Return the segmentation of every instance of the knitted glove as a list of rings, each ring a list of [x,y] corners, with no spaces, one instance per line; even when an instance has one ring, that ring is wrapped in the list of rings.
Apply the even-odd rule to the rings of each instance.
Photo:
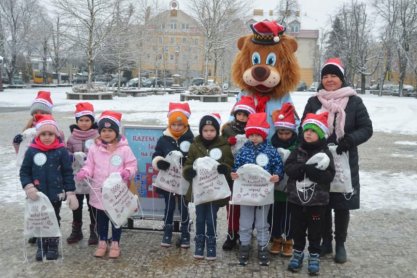
[[[158,169],[161,170],[165,171],[166,170],[170,167],[170,163],[165,160],[161,159],[162,160],[158,160],[156,164]]]
[[[29,184],[24,187],[24,189],[26,194],[28,198],[34,201],[36,201],[39,197],[37,193],[38,191],[33,184]]]
[[[340,155],[344,152],[346,152],[351,148],[353,147],[353,141],[351,137],[347,134],[345,134],[345,136],[340,140],[336,149],[336,153],[339,155]]]
[[[23,135],[21,134],[17,134],[13,139],[13,143],[16,144],[20,144],[23,140]]]
[[[122,176],[123,181],[128,182],[130,178],[130,171],[127,169],[123,169],[125,170],[121,170],[120,172],[121,178]]]
[[[324,153],[323,152],[319,152],[311,157],[305,164],[312,165],[310,164],[315,165],[316,168],[320,170],[324,170],[328,167],[330,162],[330,158]]]
[[[79,163],[79,165],[84,165],[84,162],[86,158],[86,154],[83,152],[76,152],[72,155],[74,156],[74,160],[78,162],[76,163]]]
[[[77,198],[74,192],[66,192],[67,203],[68,207],[72,210],[74,210],[78,209],[79,205],[78,199]]]
[[[229,144],[230,145],[232,146],[236,144],[237,142],[237,140],[235,136],[230,136],[227,140]]]
[[[192,180],[195,176],[196,178],[197,173],[196,170],[192,169],[194,168],[190,168],[185,171],[184,172],[184,178],[185,178],[189,180]]]
[[[318,183],[324,171],[320,170],[316,168],[316,164],[306,164],[305,169],[306,176],[312,181]]]
[[[281,157],[283,163],[285,163],[285,162],[289,156],[291,152],[289,150],[282,148],[277,148],[277,150]]]
[[[75,179],[78,183],[79,182],[87,179],[88,177],[88,173],[86,171],[82,170],[81,170],[76,174]]]
[[[228,168],[227,166],[223,164],[219,164],[217,167],[217,172],[220,174],[226,175],[228,172]]]

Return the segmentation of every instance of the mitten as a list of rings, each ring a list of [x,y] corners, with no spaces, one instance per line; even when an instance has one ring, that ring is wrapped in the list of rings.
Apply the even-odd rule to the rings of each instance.
[[[320,179],[323,174],[323,171],[316,168],[316,164],[306,164],[305,169],[306,176],[312,181],[315,182],[319,182]]]
[[[23,141],[23,137],[22,134],[17,134],[13,139],[13,143],[15,144],[19,144]]]
[[[79,205],[78,199],[77,198],[74,192],[66,192],[67,203],[68,207],[72,210],[74,210],[78,209]]]
[[[309,164],[314,164],[317,169],[321,170],[325,170],[329,166],[330,160],[330,159],[327,154],[323,153],[324,152],[319,152],[311,157],[306,163],[306,164],[311,165]]]
[[[227,166],[223,164],[219,164],[217,167],[217,172],[220,174],[226,175],[228,172],[228,168]]]
[[[121,171],[120,170],[120,174],[123,180],[123,181],[128,182],[130,178],[130,171],[126,169],[125,169]]]
[[[230,145],[232,146],[236,144],[237,142],[237,140],[235,136],[230,136],[227,140],[229,144]]]
[[[289,156],[291,152],[289,150],[282,148],[278,148],[277,150],[280,155],[283,162],[285,163],[285,162]]]
[[[79,165],[84,165],[84,162],[86,158],[86,154],[83,152],[76,152],[72,155],[74,156],[74,160],[78,162],[76,163],[79,163]]]
[[[351,137],[347,134],[339,141],[337,148],[336,147],[336,152],[339,156],[340,155],[344,152],[346,152],[351,148],[353,147],[353,141]]]
[[[78,183],[79,182],[87,179],[88,177],[88,173],[86,171],[82,170],[81,170],[76,174],[75,179]]]
[[[26,194],[28,198],[34,201],[36,201],[39,197],[37,193],[38,191],[33,184],[29,184],[24,187],[24,189]]]
[[[160,170],[164,170],[164,171],[168,169],[170,167],[170,163],[165,160],[161,159],[162,160],[158,160],[156,164],[158,169]]]
[[[185,171],[184,172],[184,177],[189,180],[194,179],[192,178],[196,177],[197,174],[196,170],[192,169],[194,168],[189,168]]]

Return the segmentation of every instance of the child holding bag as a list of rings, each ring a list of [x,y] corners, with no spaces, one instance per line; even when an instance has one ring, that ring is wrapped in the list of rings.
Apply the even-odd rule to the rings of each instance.
[[[187,160],[183,170],[183,175],[185,179],[192,183],[194,177],[196,177],[197,173],[193,166],[195,160],[209,155],[219,163],[217,170],[218,174],[225,175],[229,185],[231,185],[230,172],[233,161],[233,156],[229,145],[225,138],[219,136],[219,132],[221,121],[219,115],[213,113],[202,117],[199,124],[199,134],[194,140],[190,147]],[[196,227],[195,248],[194,259],[204,259],[204,247],[207,242],[207,260],[216,260],[216,238],[217,214],[219,208],[227,204],[227,199],[224,199],[196,205]],[[187,199],[191,201],[192,186],[187,193]]]
[[[271,174],[270,182],[278,182],[283,175],[283,165],[279,154],[266,140],[268,134],[269,126],[266,113],[256,113],[250,115],[245,130],[246,135],[249,139],[239,151],[236,157],[231,176],[234,181],[240,177],[236,172],[240,167],[246,164],[257,164]],[[253,206],[241,205],[240,214],[240,226],[239,231],[241,244],[239,252],[239,261],[241,265],[247,265],[249,258],[250,244],[252,237],[252,232],[254,225],[257,231],[258,253],[259,265],[268,266],[270,262],[267,247],[269,240],[269,225],[266,219],[271,205]]]
[[[36,136],[26,152],[20,171],[20,180],[28,198],[35,201],[39,198],[37,192],[39,191],[45,194],[49,199],[54,209],[59,224],[61,219],[59,214],[62,202],[66,197],[70,208],[74,210],[78,208],[78,201],[74,194],[75,189],[74,180],[69,154],[59,136],[60,134],[57,124],[50,114],[39,114],[35,116],[36,124]],[[36,261],[42,261],[45,255],[47,260],[57,260],[58,256],[58,251],[59,237],[47,237],[37,239]]]
[[[288,266],[288,270],[295,272],[299,271],[302,267],[307,234],[309,244],[308,249],[309,253],[308,266],[308,271],[310,275],[318,275],[320,268],[320,246],[323,222],[326,206],[329,201],[329,195],[330,185],[335,175],[335,169],[333,157],[327,146],[326,140],[328,132],[328,125],[327,123],[328,111],[320,114],[308,113],[305,118],[302,124],[303,134],[298,148],[292,151],[285,164],[285,171],[289,178],[287,185],[288,199],[291,205],[291,209],[294,244],[293,254]]]
[[[152,164],[154,168],[160,171],[166,171],[170,167],[170,163],[164,159],[171,151],[179,151],[182,153],[183,157],[181,162],[184,164],[191,144],[193,140],[194,136],[188,124],[188,119],[191,113],[188,103],[169,103],[168,122],[168,128],[163,132],[163,136],[158,139],[153,156]],[[176,202],[178,202],[178,204],[181,216],[181,237],[178,245],[183,248],[189,248],[190,244],[189,222],[188,203],[183,195],[177,195],[159,188],[156,191],[164,196],[165,204],[164,227],[164,234],[161,243],[162,247],[171,247],[173,224],[173,219]]]
[[[98,137],[97,125],[95,123],[94,112],[94,108],[92,104],[87,102],[81,102],[77,104],[75,114],[76,124],[71,125],[70,128],[71,134],[67,142],[67,148],[74,159],[73,165],[74,174],[76,174],[84,164],[84,160],[89,148],[94,141],[95,138]],[[94,208],[89,205],[89,189],[87,184],[83,181],[76,184],[76,194],[79,204],[79,208],[73,211],[72,231],[70,235],[67,239],[67,243],[71,244],[79,242],[83,238],[82,229],[82,217],[83,201],[86,197],[90,220],[90,236],[88,240],[88,245],[96,245],[98,242],[96,227],[96,213]]]
[[[96,257],[104,257],[107,251],[107,246],[109,219],[103,208],[102,197],[102,189],[104,181],[114,172],[119,172],[123,180],[127,182],[136,175],[137,167],[137,161],[125,137],[120,135],[121,118],[122,114],[112,111],[103,111],[98,121],[99,136],[94,143],[89,149],[86,162],[84,166],[76,176],[76,180],[80,181],[88,179],[92,179],[89,204],[97,210],[97,228],[99,236],[99,243],[94,255]],[[112,241],[108,257],[117,259],[120,255],[120,248],[119,244],[122,230],[118,228],[112,223]]]

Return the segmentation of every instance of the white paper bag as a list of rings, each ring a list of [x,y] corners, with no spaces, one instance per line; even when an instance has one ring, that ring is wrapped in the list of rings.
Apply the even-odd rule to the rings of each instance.
[[[161,170],[158,174],[153,185],[166,191],[177,194],[182,195],[186,194],[190,185],[189,182],[184,179],[182,175],[182,168],[181,159],[184,157],[180,151],[171,151],[165,158],[166,161],[170,163],[169,169],[165,170]]]
[[[353,191],[349,161],[349,152],[343,152],[340,156],[336,152],[337,145],[329,145],[329,148],[333,156],[335,168],[336,173],[330,187],[330,192],[347,193],[352,193]]]
[[[237,153],[243,146],[248,140],[248,139],[245,134],[239,134],[235,136],[236,140],[236,144],[232,146],[231,145],[231,149],[233,156],[236,156]]]
[[[46,195],[41,192],[37,192],[39,199],[35,201],[28,198],[27,197],[25,205],[24,226],[24,235],[26,238],[33,237],[61,237],[61,233],[57,218],[53,207],[49,199]]]
[[[218,174],[217,167],[219,164],[217,161],[210,157],[207,156],[202,158],[198,158],[194,163],[193,168],[197,171],[197,175],[193,179],[192,185],[193,197],[195,205],[199,205],[200,204],[218,200],[224,199],[230,196],[231,192],[226,179],[224,175]]]
[[[20,168],[24,159],[25,154],[29,146],[32,142],[36,135],[36,129],[34,128],[28,128],[30,129],[26,129],[22,134],[22,141],[19,145],[19,147],[16,160],[16,165],[19,169]]]
[[[84,165],[85,161],[84,160],[86,156],[86,154],[82,152],[76,152],[72,155],[74,155],[74,160],[72,164],[73,171],[74,177],[80,170]],[[90,187],[88,183],[84,180],[80,181],[78,181],[74,179],[75,183],[76,190],[75,191],[76,194],[89,194],[90,192]]]
[[[283,179],[280,179],[280,181],[276,183],[275,184],[274,189],[278,191],[285,192],[288,181],[289,178],[287,174],[284,173],[284,175]],[[277,150],[280,155],[283,165],[285,165],[285,163],[291,152],[290,150],[282,148],[277,148]]]
[[[236,173],[239,175],[239,178],[234,181],[233,188],[233,194],[232,199],[230,203],[234,205],[260,206],[272,204],[274,201],[274,183],[270,182],[271,174],[261,167],[255,164],[245,164],[238,169]]]
[[[122,226],[127,223],[128,218],[132,216],[138,209],[138,197],[130,192],[126,184],[122,179],[119,173],[112,173],[105,181],[103,185],[102,192],[102,200],[103,206],[105,211],[117,229]]]

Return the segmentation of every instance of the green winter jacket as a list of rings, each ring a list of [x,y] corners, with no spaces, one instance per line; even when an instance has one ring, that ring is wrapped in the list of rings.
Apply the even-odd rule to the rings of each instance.
[[[189,181],[191,185],[186,195],[187,200],[190,201],[192,200],[192,169],[194,161],[199,158],[209,155],[210,150],[215,148],[219,148],[222,152],[222,157],[217,161],[221,164],[227,166],[228,172],[225,176],[230,187],[232,186],[232,181],[230,175],[231,169],[233,165],[234,161],[230,146],[226,140],[222,137],[218,136],[214,141],[209,147],[208,149],[204,146],[201,139],[201,135],[194,138],[194,140],[190,147],[188,154],[188,157],[184,166],[183,173],[184,178]],[[223,206],[228,203],[228,198],[216,201],[214,201],[213,204]]]

